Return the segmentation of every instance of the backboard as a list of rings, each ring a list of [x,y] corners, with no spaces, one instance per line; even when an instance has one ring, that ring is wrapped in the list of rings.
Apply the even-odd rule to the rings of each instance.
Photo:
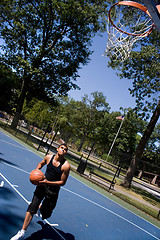
[[[145,5],[149,12],[149,13],[151,16],[155,24],[158,31],[160,32],[160,0],[143,0],[144,5]]]

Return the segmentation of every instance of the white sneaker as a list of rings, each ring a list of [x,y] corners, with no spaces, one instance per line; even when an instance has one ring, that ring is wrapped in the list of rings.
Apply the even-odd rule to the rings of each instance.
[[[22,229],[23,230],[18,231],[18,233],[9,240],[15,240],[24,239],[24,236],[26,231]]]

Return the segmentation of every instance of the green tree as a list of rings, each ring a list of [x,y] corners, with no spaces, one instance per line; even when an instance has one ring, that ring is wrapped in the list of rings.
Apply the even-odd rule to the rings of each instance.
[[[130,109],[120,109],[124,111],[123,112],[127,112],[123,121],[123,124],[117,136],[116,140],[110,153],[110,157],[111,155],[114,161],[114,158],[116,162],[120,159],[122,163],[125,168],[127,163],[128,165],[128,159],[127,155],[131,156],[134,152],[136,147],[137,142],[136,135],[137,137],[137,133],[142,127],[142,123],[144,122],[137,118],[137,116],[133,111],[133,110],[129,108]],[[105,157],[108,154],[111,148],[113,142],[122,122],[121,121],[123,120],[116,119],[117,116],[124,115],[120,113],[122,112],[113,112],[111,113],[105,113],[104,118],[101,119],[98,126],[98,144],[100,148],[101,154],[102,157],[105,152]],[[123,156],[125,153],[125,157]]]
[[[28,122],[29,123],[35,125],[40,128],[41,128],[45,125],[47,125],[50,121],[51,123],[51,115],[50,106],[46,103],[42,101],[37,101],[33,104],[32,108],[28,109],[29,110],[24,112],[26,113],[24,115],[26,119]]]
[[[104,96],[102,92],[96,92],[98,91],[91,93],[91,94],[90,98],[86,93],[82,99],[82,106],[87,106],[82,108],[78,117],[81,117],[81,126],[79,126],[79,128],[81,132],[81,136],[82,136],[80,145],[78,149],[78,151],[80,151],[86,139],[87,138],[91,140],[91,142],[95,142],[96,141],[97,131],[96,129],[99,123],[100,119],[104,117],[105,112],[109,112],[110,106],[109,108],[109,104],[106,101],[106,97]]]
[[[56,93],[65,94],[71,89],[76,89],[77,85],[74,83],[78,75],[78,69],[83,65],[87,64],[91,52],[89,48],[91,44],[92,37],[98,32],[104,32],[106,21],[104,17],[107,13],[107,3],[101,0],[91,1],[77,1],[71,0],[67,1],[47,0],[40,1],[36,0],[31,1],[29,0],[24,1],[18,0],[7,0],[0,3],[0,32],[4,42],[2,50],[3,61],[13,68],[21,80],[21,87],[19,99],[17,106],[17,113],[12,123],[13,128],[17,127],[19,113],[21,113],[25,97],[32,98],[33,95],[38,98],[44,100]]]
[[[1,62],[0,65],[0,102],[0,109],[9,113],[12,113],[13,108],[15,107],[16,101],[18,99],[19,91],[18,92],[19,86],[19,80],[15,73],[12,72],[11,68]]]
[[[91,96],[85,95],[84,96],[81,101],[76,101],[73,99],[64,99],[67,100],[63,102],[63,113],[61,114],[64,114],[67,120],[67,124],[65,127],[67,131],[68,129],[70,133],[70,137],[72,135],[74,139],[81,139],[78,150],[80,151],[83,145],[85,140],[94,141],[92,140],[96,141],[96,128],[98,125],[101,117],[102,118],[103,117],[105,112],[109,112],[109,105],[106,101],[106,97],[100,92],[94,92],[90,94],[92,95]]]
[[[88,134],[89,130],[89,122],[88,124],[89,118],[89,114],[88,114],[90,109],[87,106],[85,102],[81,101],[76,101],[72,99],[71,100],[67,105],[67,108],[65,109],[65,113],[68,119],[69,125],[71,128],[72,126],[72,134],[74,134],[76,138],[81,139],[82,146],[83,144],[85,139]]]
[[[58,97],[58,100],[60,105],[58,108],[58,118],[63,120],[60,125],[61,135],[65,142],[68,142],[70,137],[72,136],[75,139],[77,136],[78,129],[76,128],[76,124],[74,121],[75,115],[76,115],[79,108],[78,106],[79,102],[77,102],[73,99],[70,99],[70,98],[66,96],[61,96],[63,97]]]

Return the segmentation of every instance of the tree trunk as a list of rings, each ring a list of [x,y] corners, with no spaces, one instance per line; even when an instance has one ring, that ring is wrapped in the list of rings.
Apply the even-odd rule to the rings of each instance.
[[[160,100],[155,110],[147,127],[137,147],[135,154],[132,159],[130,165],[128,169],[125,177],[121,185],[125,187],[130,187],[131,185],[132,180],[136,170],[137,166],[138,163],[141,158],[142,155],[144,150],[145,146],[147,143],[151,135],[158,120],[160,113]]]
[[[30,78],[26,76],[26,78],[24,75],[22,82],[21,91],[17,107],[16,112],[11,125],[12,128],[15,129],[17,128],[18,122],[20,119],[23,106],[25,98],[27,85],[30,79]]]
[[[77,151],[80,152],[84,143],[86,137],[85,134],[82,138],[80,145]]]
[[[24,68],[24,73],[23,73],[21,89],[20,95],[16,111],[15,115],[12,122],[11,127],[14,129],[16,129],[21,116],[21,114],[23,106],[26,93],[27,85],[29,85],[29,81],[31,80],[31,76],[29,75],[27,75],[27,70],[28,69]],[[27,58],[27,36],[26,31],[25,29],[22,33],[24,38],[23,46],[24,50],[24,59],[26,62]]]

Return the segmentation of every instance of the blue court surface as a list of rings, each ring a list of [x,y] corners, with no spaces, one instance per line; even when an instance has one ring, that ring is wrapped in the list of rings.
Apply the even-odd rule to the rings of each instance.
[[[135,214],[93,189],[74,177],[73,177],[71,173],[65,186],[61,188],[58,203],[50,219],[42,221],[40,217],[34,216],[32,221],[27,230],[25,238],[27,240],[40,240],[44,239],[57,240],[113,240],[151,240],[160,239],[160,229],[148,221]],[[29,178],[29,174],[37,165],[42,159],[39,155],[33,152],[1,131],[0,132],[0,240],[8,240],[20,230],[22,226],[27,207],[32,198],[32,196],[35,186],[30,183]],[[41,170],[45,171],[45,165]]]

